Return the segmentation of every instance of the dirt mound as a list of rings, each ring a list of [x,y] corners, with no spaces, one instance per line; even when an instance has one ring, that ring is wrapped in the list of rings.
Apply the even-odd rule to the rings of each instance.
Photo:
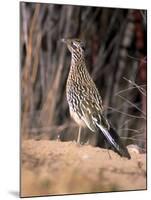
[[[141,154],[130,151],[132,159],[130,160],[123,158],[119,157],[117,154],[110,150],[109,153],[107,150],[86,145],[80,146],[72,142],[64,142],[44,140],[37,141],[35,140],[23,140],[21,147],[21,162],[22,166],[21,175],[21,193],[22,197],[29,196],[51,195],[62,194],[84,193],[99,192],[112,191],[135,190],[146,189],[146,154]],[[111,159],[109,156],[110,153]]]

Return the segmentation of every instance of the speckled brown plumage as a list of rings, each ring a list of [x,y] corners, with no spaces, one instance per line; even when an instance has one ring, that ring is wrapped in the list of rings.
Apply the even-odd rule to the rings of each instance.
[[[81,127],[87,126],[92,132],[99,132],[103,134],[104,138],[115,150],[119,155],[124,156],[130,158],[129,154],[126,147],[122,144],[119,137],[115,131],[111,128],[107,120],[103,115],[103,111],[102,100],[98,90],[89,73],[86,67],[84,52],[84,46],[82,41],[78,39],[63,39],[62,41],[67,44],[68,49],[71,53],[71,62],[70,69],[67,81],[66,90],[67,101],[69,106],[70,113],[72,117],[80,127],[79,132],[78,141],[79,143],[80,139]]]

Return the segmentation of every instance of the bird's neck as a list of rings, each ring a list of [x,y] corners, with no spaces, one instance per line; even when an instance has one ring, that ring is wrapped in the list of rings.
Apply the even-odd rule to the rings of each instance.
[[[68,78],[71,80],[75,80],[73,81],[79,82],[83,81],[83,80],[87,75],[88,74],[87,70],[84,56],[79,57],[78,56],[76,60],[74,55],[73,54],[71,58],[71,62],[69,76]]]
[[[81,67],[82,69],[85,65],[85,57],[83,52],[78,53],[80,52],[76,53],[78,52],[72,52],[71,57],[71,66],[72,70],[78,70],[79,68],[79,71]]]

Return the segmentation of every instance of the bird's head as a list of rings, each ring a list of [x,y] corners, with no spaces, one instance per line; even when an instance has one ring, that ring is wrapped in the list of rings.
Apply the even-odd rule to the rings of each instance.
[[[65,38],[62,39],[60,40],[66,44],[68,48],[71,53],[71,54],[75,53],[78,54],[76,53],[80,54],[84,54],[83,53],[85,49],[85,45],[83,41],[79,39],[63,39]]]

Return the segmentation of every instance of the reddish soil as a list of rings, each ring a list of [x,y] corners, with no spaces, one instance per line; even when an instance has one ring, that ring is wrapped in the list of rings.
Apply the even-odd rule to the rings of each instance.
[[[112,191],[135,190],[146,189],[146,154],[140,154],[136,152],[131,152],[129,149],[132,159],[130,160],[120,157],[110,149],[109,154],[107,150],[90,146],[91,145],[84,145],[80,146],[72,142],[64,142],[45,140],[40,140],[38,141],[29,139],[31,140],[23,140],[21,147],[21,197],[29,196],[52,195],[63,194],[84,193],[99,192]],[[112,158],[108,157],[110,152],[111,157]]]

